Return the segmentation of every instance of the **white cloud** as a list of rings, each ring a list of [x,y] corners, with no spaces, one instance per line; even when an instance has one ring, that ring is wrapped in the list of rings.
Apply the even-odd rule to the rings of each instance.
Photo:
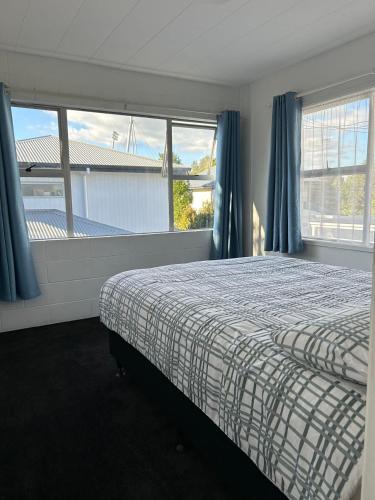
[[[53,121],[48,122],[50,123],[44,124],[39,124],[37,123],[32,125],[28,125],[27,124],[26,129],[32,131],[34,135],[38,136],[51,135],[56,135],[58,132],[58,127],[57,122]]]
[[[129,130],[130,118],[127,116],[71,110],[68,113],[69,135],[72,140],[95,143],[108,147],[112,147],[112,134],[114,130],[120,135],[116,146],[121,149],[125,147]],[[174,128],[173,137],[174,145],[174,149],[181,154],[195,154],[199,157],[210,153],[213,131]],[[138,144],[143,143],[147,145],[154,151],[154,155],[164,151],[166,136],[166,120],[138,117],[134,117],[136,140]]]
[[[337,166],[339,158],[342,166],[351,165],[366,160],[369,112],[368,101],[362,100],[330,107],[309,113],[304,115],[303,124],[303,141],[304,163],[305,168],[326,168],[327,164],[333,167]]]

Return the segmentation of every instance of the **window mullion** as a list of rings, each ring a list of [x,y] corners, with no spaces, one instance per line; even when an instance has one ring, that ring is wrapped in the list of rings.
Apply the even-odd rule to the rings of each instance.
[[[370,99],[369,110],[368,140],[367,159],[367,169],[365,185],[365,192],[364,215],[363,238],[363,242],[367,245],[369,244],[370,236],[371,214],[372,182],[373,171],[374,151],[374,114],[375,110],[374,103],[374,95],[372,95]]]
[[[169,231],[174,231],[174,214],[173,191],[173,152],[172,129],[172,120],[167,118],[167,168],[168,190],[168,197],[169,219]]]
[[[67,234],[68,238],[74,236],[73,212],[72,201],[71,176],[70,168],[69,153],[68,127],[67,120],[67,113],[65,108],[60,108],[58,113],[59,121],[59,132],[60,144],[61,158],[64,182],[66,214],[67,228]]]

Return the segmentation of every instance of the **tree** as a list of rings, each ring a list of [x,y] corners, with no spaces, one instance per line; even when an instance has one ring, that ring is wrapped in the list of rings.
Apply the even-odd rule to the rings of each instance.
[[[202,204],[201,209],[197,211],[191,227],[194,229],[209,228],[213,227],[214,217],[214,207],[212,202],[207,201]]]
[[[195,161],[192,163],[192,167],[191,174],[196,175],[203,174],[212,175],[212,170],[216,168],[216,161],[214,158],[211,165],[211,157],[207,155],[206,155],[199,160],[199,162]]]
[[[173,153],[173,163],[179,165],[183,164],[182,163],[182,161],[180,157],[175,153]],[[164,159],[164,153],[159,153],[159,159],[163,161]]]
[[[196,220],[197,213],[191,205],[188,205],[182,212],[179,218],[177,224],[175,218],[175,226],[180,230],[186,230],[193,229],[195,228]]]
[[[180,230],[197,229],[209,227],[212,227],[213,223],[213,215],[214,211],[212,202],[205,202],[200,210],[195,210],[192,206],[193,198],[193,194],[190,188],[190,184],[188,180],[174,180],[173,185],[174,226]],[[200,163],[194,162],[192,166],[192,174],[195,174],[205,172],[209,168],[210,162],[210,156],[205,156],[198,162]],[[177,155],[173,153],[173,160],[174,164],[182,164],[181,158]],[[159,157],[162,161],[164,158],[164,153],[159,153]],[[194,171],[195,167],[198,171]]]
[[[190,224],[194,223],[193,222],[194,216],[194,209],[190,206],[193,200],[193,196],[190,190],[190,186],[188,181],[180,180],[175,180],[173,183],[173,193],[174,215],[174,223],[176,227],[181,230],[185,230],[190,228]]]
[[[174,211],[174,224],[177,229],[182,230],[208,228],[213,227],[214,210],[213,203],[209,201],[203,203],[202,208],[196,210],[191,206],[193,199],[193,195],[190,189],[189,181],[174,181],[173,189]]]
[[[362,215],[364,211],[365,199],[365,176],[360,174],[354,174],[343,178],[338,187],[339,180],[335,178],[334,186],[340,190],[340,209],[341,215],[347,216],[358,215]]]

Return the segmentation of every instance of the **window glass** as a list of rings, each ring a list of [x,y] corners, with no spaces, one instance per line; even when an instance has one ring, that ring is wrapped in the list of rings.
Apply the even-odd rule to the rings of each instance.
[[[44,168],[55,169],[61,169],[60,147],[58,121],[58,116],[57,111],[53,110],[38,108],[33,108],[13,106],[12,113],[14,132],[16,143],[17,160],[21,172],[31,173],[32,170],[36,171]]]
[[[325,176],[308,178],[304,180],[302,194],[302,232],[304,236],[323,239],[361,242],[363,238],[364,222],[364,208],[366,175],[362,174],[343,176]]]
[[[57,178],[52,179],[40,177],[34,179],[22,177],[21,184],[25,214],[29,237],[31,239],[46,239],[67,238],[67,233],[65,198],[63,179]]]
[[[215,129],[198,128],[191,126],[174,125],[172,129],[173,155],[173,178],[174,229],[180,231],[184,230],[209,228],[213,227],[214,205],[214,195],[216,172],[216,152]]]
[[[12,106],[12,115],[17,157],[21,178],[21,188],[29,237],[31,239],[67,238],[67,232],[64,183],[63,177],[39,177],[43,170],[50,169],[58,174],[62,172],[60,156],[60,144],[57,111],[48,109]]]
[[[174,225],[175,229],[181,231],[195,229],[211,228],[213,226],[214,208],[214,181],[210,180],[175,180],[173,182],[174,219]]]
[[[109,235],[169,231],[168,189],[167,168],[164,160],[166,144],[166,120],[160,119],[127,116],[115,114],[67,110],[68,121],[69,147],[74,225],[74,235],[81,235],[80,225],[84,222],[91,225],[91,235]]]
[[[24,197],[28,196],[35,196],[58,197],[64,197],[64,186],[63,182],[59,183],[48,182],[42,183],[29,182],[28,183],[26,179],[22,179],[21,185],[22,189],[22,193]]]
[[[13,106],[12,112],[23,199],[30,239],[39,239],[117,235],[168,231],[172,228],[179,230],[210,228],[213,223],[213,200],[216,169],[215,130],[212,124],[172,120],[173,168],[172,178],[168,179],[167,136],[167,119],[131,116],[121,114],[41,107]],[[61,161],[61,146],[65,144],[69,151],[69,161],[63,165]],[[67,118],[68,133],[59,129],[59,123],[65,124],[64,114]],[[169,200],[169,189],[172,182],[174,200]],[[169,207],[173,201],[175,206],[172,214]]]
[[[216,172],[216,151],[215,130],[211,129],[206,129],[178,126],[173,126],[172,132],[173,150],[173,159],[174,175],[211,175],[214,179]]]
[[[302,132],[303,144],[303,170],[325,169],[359,165],[365,165],[367,161],[369,114],[369,97],[357,100],[345,102],[310,112],[305,112],[303,116]]]
[[[373,161],[368,156],[370,133],[369,129],[370,97],[365,96],[354,99],[348,99],[303,112],[302,127],[301,203],[301,216],[302,236],[311,238],[370,244],[369,234],[370,228],[364,225],[368,218],[366,214],[370,210],[367,192],[373,176]]]

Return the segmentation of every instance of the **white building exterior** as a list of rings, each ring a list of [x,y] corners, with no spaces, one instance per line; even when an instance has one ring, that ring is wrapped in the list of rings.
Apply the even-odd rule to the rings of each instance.
[[[168,207],[168,182],[164,162],[132,154],[75,141],[69,141],[73,213],[76,216],[124,230],[124,233],[140,233],[169,231]],[[36,210],[58,210],[65,213],[65,198],[63,192],[63,177],[28,177],[24,170],[30,167],[40,172],[48,167],[56,170],[61,169],[58,137],[51,136],[42,137],[17,141],[17,157],[22,175],[21,179],[24,203],[27,219],[33,218]],[[200,189],[193,197],[193,208],[201,206],[202,200],[208,200],[212,197]],[[173,169],[185,174],[189,172],[189,167],[175,165]],[[105,228],[101,227],[101,234],[105,234]]]
[[[73,214],[117,227],[135,233],[155,232],[168,231],[169,227],[168,210],[168,187],[167,178],[158,173],[139,173],[87,172],[72,173]]]

